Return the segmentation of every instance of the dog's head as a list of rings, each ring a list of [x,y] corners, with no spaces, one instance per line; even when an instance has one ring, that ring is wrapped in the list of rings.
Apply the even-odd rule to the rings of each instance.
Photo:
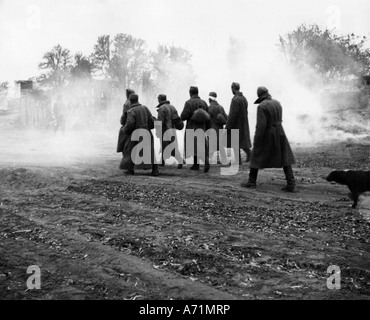
[[[333,181],[339,183],[343,183],[345,178],[346,171],[342,170],[337,170],[330,172],[328,176],[325,178],[328,182],[332,182]]]

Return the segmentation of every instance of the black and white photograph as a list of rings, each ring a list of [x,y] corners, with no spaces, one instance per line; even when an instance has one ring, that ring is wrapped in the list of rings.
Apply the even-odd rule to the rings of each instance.
[[[276,300],[370,300],[370,2],[366,0],[42,0],[0,0],[0,300],[114,300],[130,306],[125,312],[131,319],[212,316],[235,318],[241,301]]]

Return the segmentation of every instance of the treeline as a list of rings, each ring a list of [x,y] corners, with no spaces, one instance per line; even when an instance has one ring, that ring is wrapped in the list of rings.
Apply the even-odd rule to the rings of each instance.
[[[181,47],[159,44],[155,50],[149,50],[145,40],[123,33],[119,33],[112,39],[110,35],[103,35],[98,38],[93,51],[89,56],[79,52],[72,54],[70,50],[63,47],[59,44],[44,54],[43,59],[39,66],[43,72],[37,79],[44,87],[56,89],[72,84],[76,81],[87,79],[101,79],[108,80],[115,85],[117,89],[122,90],[129,87],[140,88],[145,91],[152,90],[161,90],[173,81],[173,77],[176,76],[173,71],[180,67],[182,71],[182,76],[191,79],[195,77],[190,63],[191,59],[191,55],[189,51]]]
[[[280,37],[278,46],[283,55],[287,63],[295,68],[297,74],[303,75],[301,80],[311,87],[320,86],[323,84],[329,84],[344,80],[344,81],[370,74],[370,50],[367,42],[368,40],[366,36],[358,36],[353,33],[345,35],[338,35],[332,30],[322,29],[316,24],[310,25],[302,24],[295,30]]]
[[[178,46],[159,44],[155,50],[149,50],[145,40],[124,33],[120,33],[112,37],[106,34],[98,37],[92,53],[88,55],[78,52],[74,54],[68,49],[63,47],[59,44],[44,54],[43,59],[39,66],[43,73],[36,79],[46,88],[58,89],[70,85],[79,80],[90,79],[98,79],[107,80],[120,92],[126,88],[133,87],[149,94],[156,92],[175,92],[194,82],[195,74],[191,65],[192,54],[187,50]],[[358,36],[352,33],[347,35],[338,35],[333,31],[320,28],[317,24],[309,25],[302,24],[292,31],[279,37],[277,45],[285,61],[296,69],[296,75],[302,75],[299,80],[311,87],[319,86],[370,74],[370,51],[366,37]],[[227,53],[225,57],[228,61],[231,73],[239,68],[239,63],[248,58],[244,42],[230,36]],[[3,83],[0,88],[3,93],[7,91],[8,83]]]

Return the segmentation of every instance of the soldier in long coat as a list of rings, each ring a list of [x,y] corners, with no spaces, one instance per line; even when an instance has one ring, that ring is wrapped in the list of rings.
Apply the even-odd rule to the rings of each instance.
[[[135,94],[135,91],[131,89],[126,89],[126,97],[127,99],[123,106],[123,111],[120,122],[123,127],[126,123],[127,119],[127,113],[131,106],[131,103],[129,98],[131,94]]]
[[[241,156],[236,147],[231,145],[231,129],[239,129],[239,148],[244,150],[247,155],[246,163],[250,161],[251,150],[250,152],[251,145],[249,125],[248,112],[248,103],[242,92],[240,92],[240,84],[233,82],[231,86],[231,89],[234,96],[232,99],[230,107],[229,114],[226,126],[228,137],[228,147],[234,148],[234,155],[239,154],[239,159],[235,159],[235,162],[239,160],[239,164],[241,164]]]
[[[162,153],[162,166],[166,165],[165,164],[164,151],[169,144],[175,142],[175,149],[171,151],[171,156],[175,157],[178,162],[178,169],[181,169],[183,165],[183,160],[179,151],[177,137],[175,129],[173,125],[173,119],[178,118],[178,114],[176,108],[167,100],[167,96],[161,93],[158,97],[159,106],[158,104],[157,109],[158,115],[157,119],[162,122],[162,132],[161,136],[157,131],[157,136],[160,140]],[[164,141],[163,138],[164,135],[167,130],[173,130],[173,135],[170,141]]]
[[[134,173],[135,161],[134,163],[135,158],[139,156],[139,154],[133,154],[133,150],[136,145],[140,143],[139,141],[132,141],[132,133],[137,129],[144,129],[148,131],[150,135],[150,145],[146,147],[150,148],[151,160],[152,171],[152,175],[156,176],[159,174],[158,169],[158,164],[155,163],[154,147],[154,143],[153,136],[150,130],[154,129],[154,121],[151,113],[149,109],[145,106],[140,104],[138,100],[138,95],[134,94],[131,94],[130,97],[131,106],[127,113],[127,120],[125,125],[121,128],[122,134],[127,142],[125,143],[123,151],[123,158],[120,165],[120,169],[127,170],[126,174],[133,175]]]
[[[279,101],[272,99],[266,87],[258,87],[257,92],[258,98],[254,104],[259,104],[257,111],[257,121],[251,158],[249,178],[248,182],[242,184],[243,187],[252,188],[256,188],[256,181],[258,173],[258,169],[269,168],[279,168],[283,167],[287,182],[287,186],[282,190],[290,192],[296,192],[296,184],[291,165],[295,163],[294,156],[282,125],[282,107]]]
[[[195,111],[199,108],[204,109],[208,114],[208,106],[206,102],[199,97],[199,92],[197,87],[191,86],[189,90],[190,99],[185,102],[184,108],[181,114],[181,119],[186,122],[186,130],[189,129],[195,130],[200,129],[206,132],[211,126],[211,121],[199,122],[195,122],[192,118]],[[197,150],[197,138],[195,137],[193,142],[194,148],[194,163],[190,170],[199,170],[200,166],[198,162],[200,156],[204,159],[205,163],[204,172],[208,172],[210,167],[209,162],[209,145],[207,137],[204,132],[205,148],[205,155],[200,154]],[[185,158],[187,158],[189,154],[189,150],[186,150],[187,133],[185,131]]]
[[[228,117],[224,109],[217,101],[217,93],[213,92],[209,92],[209,106],[208,111],[211,117],[211,128],[215,130],[217,135],[217,144],[216,148],[211,148],[213,147],[211,143],[210,144],[210,157],[212,157],[213,153],[219,151],[220,153],[220,157],[221,163],[226,164],[227,158],[226,152],[224,147],[220,147],[219,141],[220,137],[220,132],[224,127],[224,125],[220,124],[217,118],[219,114],[222,114],[224,118],[227,122]]]
[[[123,106],[123,111],[120,119],[120,123],[122,127],[126,124],[127,118],[127,113],[131,106],[131,103],[129,98],[131,94],[135,94],[135,91],[131,89],[126,89],[126,96],[127,100],[125,102]],[[122,152],[123,152],[124,146],[127,142],[127,136],[123,136],[122,134],[122,130],[120,129],[118,137],[117,152],[117,153]]]

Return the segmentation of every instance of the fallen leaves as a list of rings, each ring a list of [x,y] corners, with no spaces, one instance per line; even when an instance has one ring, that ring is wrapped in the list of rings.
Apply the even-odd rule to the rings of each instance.
[[[198,281],[222,290],[230,290],[239,297],[256,297],[244,292],[267,279],[294,278],[298,275],[308,283],[312,283],[311,279],[323,279],[323,265],[305,264],[299,259],[309,262],[316,259],[306,258],[306,250],[315,250],[326,254],[334,246],[347,245],[341,253],[360,248],[359,243],[367,243],[370,227],[352,213],[329,201],[315,201],[308,199],[302,194],[295,198],[268,195],[264,198],[258,194],[256,199],[251,199],[250,194],[222,189],[207,187],[204,193],[199,194],[195,188],[184,188],[181,184],[165,185],[142,184],[126,180],[88,177],[88,179],[65,179],[62,189],[44,190],[38,194],[27,193],[20,203],[2,200],[1,215],[4,210],[20,210],[13,215],[28,214],[29,209],[38,209],[36,219],[47,221],[48,225],[74,232],[90,241],[113,249],[115,253],[136,255],[149,261],[155,270],[169,271],[192,281]],[[0,236],[23,239],[31,239],[36,243],[46,243],[54,250],[62,251],[66,246],[65,242],[54,238],[52,230],[35,230],[17,220],[8,221]],[[282,296],[291,289],[297,291],[306,287],[296,281],[292,281],[285,286],[273,285],[267,295]],[[363,279],[351,274],[353,281],[344,279],[344,285],[353,290],[363,290],[370,277],[361,275]],[[124,297],[128,300],[144,299],[137,279],[130,282],[136,292]],[[94,257],[82,251],[69,253],[70,258],[90,261]],[[311,188],[318,180],[316,176],[312,178],[303,177],[301,181],[305,188]],[[267,242],[257,248],[252,248],[253,235]],[[290,241],[290,246],[299,245],[300,253],[290,253],[285,245]],[[114,275],[123,282],[127,280],[127,275],[121,272]],[[319,158],[329,163],[329,156],[321,154]],[[322,166],[311,156],[306,161]],[[242,274],[240,278],[234,280],[235,274]],[[275,179],[274,184],[280,183],[280,179]],[[244,276],[247,271],[252,276]],[[18,184],[22,179],[15,178]]]

